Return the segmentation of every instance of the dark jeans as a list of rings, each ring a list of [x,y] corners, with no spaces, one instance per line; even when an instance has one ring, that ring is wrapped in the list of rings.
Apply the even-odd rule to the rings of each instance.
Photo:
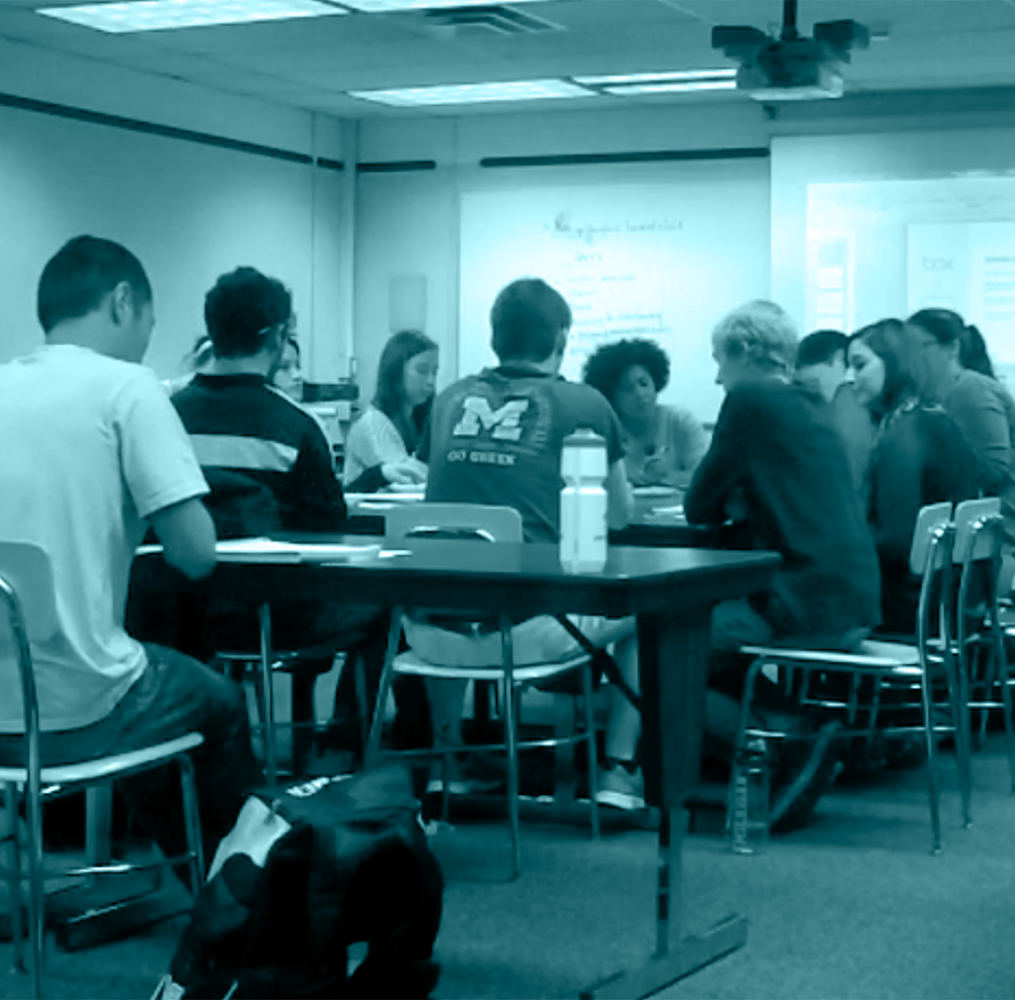
[[[264,781],[252,750],[247,709],[238,685],[178,651],[146,644],[148,659],[146,670],[107,717],[89,727],[41,734],[41,755],[44,765],[60,765],[135,750],[194,732],[204,735],[204,744],[192,752],[206,859],[208,865],[221,838],[230,830],[247,795]],[[186,847],[178,769],[169,765],[122,780],[118,786],[144,834],[153,838],[167,856],[181,855]],[[0,733],[0,761],[20,766],[23,762],[23,736]]]

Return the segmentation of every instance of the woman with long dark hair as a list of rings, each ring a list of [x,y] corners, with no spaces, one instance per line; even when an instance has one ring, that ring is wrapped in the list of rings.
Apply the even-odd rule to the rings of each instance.
[[[941,407],[922,401],[916,374],[918,349],[901,321],[889,318],[862,328],[850,337],[847,354],[849,374],[858,401],[869,408],[878,428],[868,476],[869,516],[881,567],[882,630],[910,635],[915,625],[919,581],[909,571],[909,555],[918,512],[923,505],[944,501],[957,502],[977,496],[976,460],[957,426]]]
[[[354,492],[373,492],[393,484],[421,484],[425,482],[427,467],[418,452],[425,439],[425,431],[434,396],[438,361],[438,345],[421,331],[407,330],[394,334],[384,347],[379,364],[376,390],[372,403],[353,424],[346,442],[343,481],[346,490]]]
[[[924,400],[939,403],[954,421],[977,459],[978,486],[986,495],[1002,495],[1009,505],[1015,506],[1015,405],[1004,386],[995,378],[982,336],[976,328],[967,326],[958,314],[948,309],[928,308],[915,313],[905,322],[918,358],[919,387]]]

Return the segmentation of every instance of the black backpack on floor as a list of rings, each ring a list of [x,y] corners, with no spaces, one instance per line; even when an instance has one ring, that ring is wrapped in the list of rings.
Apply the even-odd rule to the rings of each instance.
[[[232,831],[223,839],[168,971],[157,987],[152,1000],[283,997],[298,998],[426,998],[436,984],[440,969],[430,958],[441,920],[444,881],[419,821],[419,802],[414,798],[408,771],[397,766],[355,775],[315,779],[261,792],[248,799]],[[349,945],[366,941],[367,955],[350,977],[347,973]]]

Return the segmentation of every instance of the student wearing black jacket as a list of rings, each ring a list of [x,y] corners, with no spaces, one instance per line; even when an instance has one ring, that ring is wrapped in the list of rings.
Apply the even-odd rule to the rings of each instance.
[[[730,520],[740,522],[742,545],[779,552],[783,560],[771,589],[717,605],[712,616],[713,659],[706,726],[706,752],[729,754],[740,711],[739,701],[748,660],[735,652],[743,645],[772,643],[794,637],[805,647],[852,649],[879,621],[879,580],[877,558],[854,484],[845,450],[825,399],[790,380],[798,343],[793,324],[779,306],[759,300],[738,308],[721,320],[713,334],[713,353],[719,368],[716,380],[727,390],[708,452],[698,467],[684,505],[690,522],[715,525]],[[826,727],[789,773],[777,775],[770,819],[775,829],[803,824],[835,769],[834,727]],[[782,705],[773,687],[759,692],[768,709],[767,724],[792,732],[805,724]]]

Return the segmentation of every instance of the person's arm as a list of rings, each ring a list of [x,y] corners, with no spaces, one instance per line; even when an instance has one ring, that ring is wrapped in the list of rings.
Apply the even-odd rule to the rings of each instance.
[[[751,408],[745,392],[734,389],[727,396],[720,411],[709,449],[698,466],[684,501],[685,513],[689,522],[699,524],[723,524],[730,515],[728,504],[744,484],[750,452]]]
[[[375,409],[369,409],[352,425],[346,443],[346,464],[353,474],[344,477],[344,485],[352,491],[354,483],[359,484],[361,477],[372,470],[376,470],[384,479],[374,490],[390,482],[406,481],[399,477],[407,463],[414,463],[397,428],[387,416]],[[373,491],[364,489],[353,491],[368,492]],[[419,476],[418,481],[422,482],[423,477]]]
[[[630,523],[633,515],[634,505],[632,491],[627,479],[624,460],[613,462],[609,468],[605,486],[608,499],[608,525],[611,530],[621,529]]]
[[[991,391],[993,387],[972,379],[955,390],[949,398],[945,408],[976,457],[979,485],[987,494],[996,495],[1012,482],[1012,456],[1009,424],[1002,398]]]
[[[163,556],[166,562],[191,579],[200,579],[210,574],[216,563],[216,533],[211,516],[200,499],[191,498],[149,514],[149,521],[163,547]]]

